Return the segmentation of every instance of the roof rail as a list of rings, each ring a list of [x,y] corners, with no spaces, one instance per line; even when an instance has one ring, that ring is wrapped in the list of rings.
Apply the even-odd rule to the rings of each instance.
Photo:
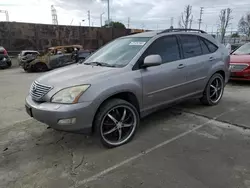
[[[160,32],[158,34],[166,33],[171,32],[175,32],[184,31],[188,32],[189,31],[193,31],[203,33],[207,33],[205,31],[197,29],[191,29],[177,28],[169,28],[171,29],[167,29]]]

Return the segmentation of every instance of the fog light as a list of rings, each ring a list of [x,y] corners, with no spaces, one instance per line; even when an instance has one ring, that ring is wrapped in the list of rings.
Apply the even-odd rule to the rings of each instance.
[[[59,125],[66,125],[75,124],[76,122],[76,118],[71,118],[67,119],[60,119],[58,122]]]

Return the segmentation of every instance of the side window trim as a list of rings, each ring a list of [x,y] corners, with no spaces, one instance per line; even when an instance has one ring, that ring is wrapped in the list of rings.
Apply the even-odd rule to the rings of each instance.
[[[176,35],[178,42],[179,50],[181,59],[185,59],[184,54],[183,46],[181,40],[180,35]]]

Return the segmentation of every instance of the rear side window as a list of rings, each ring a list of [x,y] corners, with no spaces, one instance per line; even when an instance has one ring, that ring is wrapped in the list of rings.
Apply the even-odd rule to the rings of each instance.
[[[204,41],[208,48],[211,53],[215,53],[213,52],[217,51],[218,47],[216,45],[209,41],[205,39],[201,39]]]
[[[200,42],[203,54],[209,54],[210,52],[210,51],[207,45],[202,38],[198,38],[200,39]]]
[[[188,58],[195,57],[201,55],[202,55],[202,51],[200,43],[197,36],[193,35],[180,35],[180,37],[182,45],[184,58]]]
[[[156,40],[148,49],[146,53],[146,55],[150,55],[159,54],[162,58],[163,63],[165,63],[175,61],[180,59],[180,54],[176,36],[165,36],[167,37],[162,37]]]

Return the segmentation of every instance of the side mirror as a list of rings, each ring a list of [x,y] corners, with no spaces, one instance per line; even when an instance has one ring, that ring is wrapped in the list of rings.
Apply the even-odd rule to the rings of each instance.
[[[158,66],[162,64],[162,59],[160,55],[151,55],[147,56],[144,60],[143,67],[145,68],[147,67]]]

